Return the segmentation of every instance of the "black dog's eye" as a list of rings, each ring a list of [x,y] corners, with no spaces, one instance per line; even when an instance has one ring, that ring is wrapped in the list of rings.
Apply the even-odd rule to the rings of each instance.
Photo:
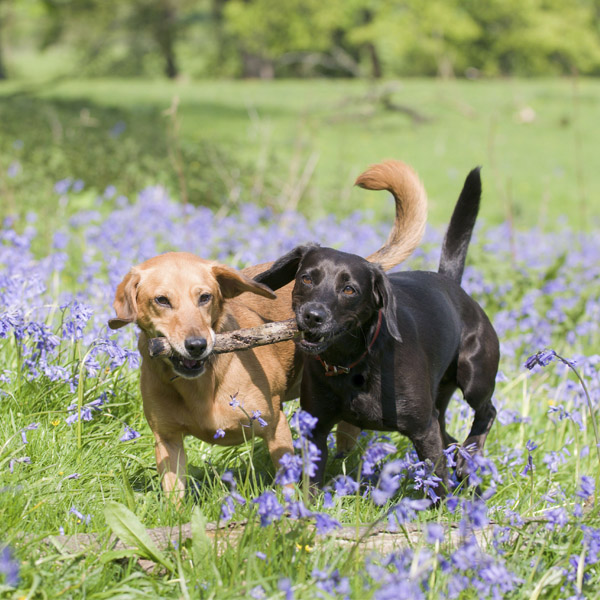
[[[351,296],[357,294],[357,292],[355,288],[349,285],[347,285],[342,289],[342,293],[345,295]]]
[[[199,296],[198,304],[201,305],[207,304],[212,299],[212,295],[208,293],[204,293]]]
[[[171,307],[171,304],[169,300],[166,296],[158,296],[153,300],[159,305],[165,307]]]
[[[312,279],[309,275],[305,274],[306,275],[302,275],[301,280],[305,285],[311,285],[312,283]]]

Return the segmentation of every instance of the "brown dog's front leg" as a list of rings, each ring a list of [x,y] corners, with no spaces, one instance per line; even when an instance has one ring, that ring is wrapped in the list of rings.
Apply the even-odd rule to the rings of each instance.
[[[288,453],[294,454],[294,451],[291,432],[287,420],[283,411],[279,411],[274,430],[269,432],[265,437],[266,444],[276,471],[281,467],[280,462],[281,457]]]
[[[161,476],[163,489],[168,498],[178,506],[180,505],[183,499],[185,491],[186,465],[186,457],[183,442],[183,436],[180,434],[173,436],[166,437],[157,432],[154,432],[155,440],[155,454],[158,471]]]
[[[338,455],[346,455],[354,448],[362,429],[343,421],[338,424],[336,430],[336,448]]]

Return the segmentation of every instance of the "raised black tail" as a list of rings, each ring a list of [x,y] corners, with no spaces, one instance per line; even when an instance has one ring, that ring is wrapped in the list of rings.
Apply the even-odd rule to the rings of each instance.
[[[454,210],[443,243],[438,272],[460,283],[462,279],[468,248],[479,210],[482,186],[481,188],[480,168],[476,167],[468,174]]]

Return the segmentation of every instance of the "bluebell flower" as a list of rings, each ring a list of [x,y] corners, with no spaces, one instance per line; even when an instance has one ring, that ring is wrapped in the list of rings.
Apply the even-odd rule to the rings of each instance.
[[[69,191],[72,181],[70,178],[66,178],[57,182],[54,186],[54,190],[57,194],[62,195],[66,194]]]
[[[7,174],[9,178],[13,178],[20,174],[22,171],[22,167],[20,163],[21,162],[14,160],[16,161],[12,161],[7,170]]]
[[[124,424],[124,434],[121,436],[120,441],[123,442],[134,440],[140,437],[140,433],[136,431],[132,428],[126,424]]]
[[[314,513],[315,523],[317,533],[321,535],[325,535],[331,531],[335,529],[341,528],[341,524],[335,519],[326,513]]]
[[[296,429],[301,437],[311,437],[313,430],[317,423],[318,419],[306,411],[300,409],[293,414],[290,420],[290,423],[293,428]]]
[[[489,523],[487,507],[486,503],[483,500],[475,499],[472,501],[466,500],[462,502],[463,516],[461,520],[460,527],[461,531],[465,533],[471,528],[478,529],[485,527]]]
[[[235,506],[233,498],[229,495],[224,498],[224,499],[221,505],[220,520],[225,521],[229,521],[232,517],[235,511]]]
[[[438,523],[429,523],[426,527],[426,534],[425,538],[428,543],[433,544],[437,542],[443,542],[445,533],[444,527]]]
[[[431,501],[428,499],[424,499],[414,500],[416,499],[403,498],[388,511],[388,521],[391,529],[395,530],[398,524],[403,524],[414,521],[418,512],[424,510],[431,506]]]
[[[558,507],[549,510],[545,512],[545,516],[547,520],[546,529],[552,530],[564,527],[568,522],[568,515],[566,510],[562,507]]]
[[[14,471],[14,465],[20,463],[31,464],[31,458],[27,456],[9,460],[9,468],[11,475]]]
[[[575,494],[580,498],[586,500],[594,495],[595,489],[595,480],[591,477],[583,475],[580,479],[580,485]]]
[[[294,502],[289,502],[287,506],[287,510],[289,514],[289,518],[296,520],[309,517],[314,514],[306,507],[302,501],[296,501]]]
[[[387,456],[393,453],[397,450],[393,444],[389,443],[373,443],[368,446],[362,457],[362,474],[366,476],[371,475],[375,472],[375,466]]]
[[[267,422],[261,417],[261,411],[259,410],[254,410],[252,414],[251,419],[257,421],[261,427],[265,427],[267,426]]]
[[[226,484],[227,484],[230,490],[234,490],[238,487],[233,474],[232,471],[228,470],[221,476],[221,480]]]
[[[266,526],[281,518],[284,512],[284,508],[281,506],[273,492],[267,491],[263,493],[258,497],[251,501],[256,504],[258,508],[258,512],[261,522],[261,526]]]
[[[78,519],[78,523],[89,524],[89,523],[91,519],[91,515],[89,514],[85,515],[73,506],[72,506],[68,513],[74,514],[77,519]]]
[[[275,482],[279,485],[287,485],[298,482],[302,474],[302,457],[294,454],[286,453],[279,459],[280,466],[275,477]]]
[[[19,575],[20,571],[20,566],[18,561],[14,557],[12,551],[8,546],[4,546],[0,551],[0,573],[4,575],[5,579],[4,579],[6,586],[16,587],[19,583],[20,579]]]
[[[333,482],[333,487],[337,496],[341,497],[355,494],[359,488],[359,484],[355,480],[350,477],[346,475],[340,475],[335,478]]]
[[[289,578],[281,578],[278,583],[278,587],[279,591],[283,592],[285,600],[292,600],[294,599],[292,583]]]
[[[261,600],[267,597],[265,592],[262,586],[258,585],[250,590],[250,596],[256,600]]]
[[[218,428],[215,433],[213,437],[215,439],[217,439],[225,437],[225,432],[223,429],[219,428]]]

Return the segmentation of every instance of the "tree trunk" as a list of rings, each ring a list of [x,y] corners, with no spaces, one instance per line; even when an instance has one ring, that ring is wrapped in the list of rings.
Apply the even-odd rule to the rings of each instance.
[[[158,12],[158,21],[156,24],[156,39],[163,57],[165,65],[165,74],[168,78],[173,79],[179,75],[175,52],[176,24],[176,10],[169,0],[161,0]]]
[[[0,1],[0,76],[0,80],[5,80],[7,77],[4,60],[3,42],[4,40],[4,31],[5,19],[2,13],[2,6],[3,2]]]
[[[367,45],[367,50],[369,57],[371,65],[371,75],[373,79],[381,79],[382,75],[382,68],[380,59],[375,46],[371,41]]]

